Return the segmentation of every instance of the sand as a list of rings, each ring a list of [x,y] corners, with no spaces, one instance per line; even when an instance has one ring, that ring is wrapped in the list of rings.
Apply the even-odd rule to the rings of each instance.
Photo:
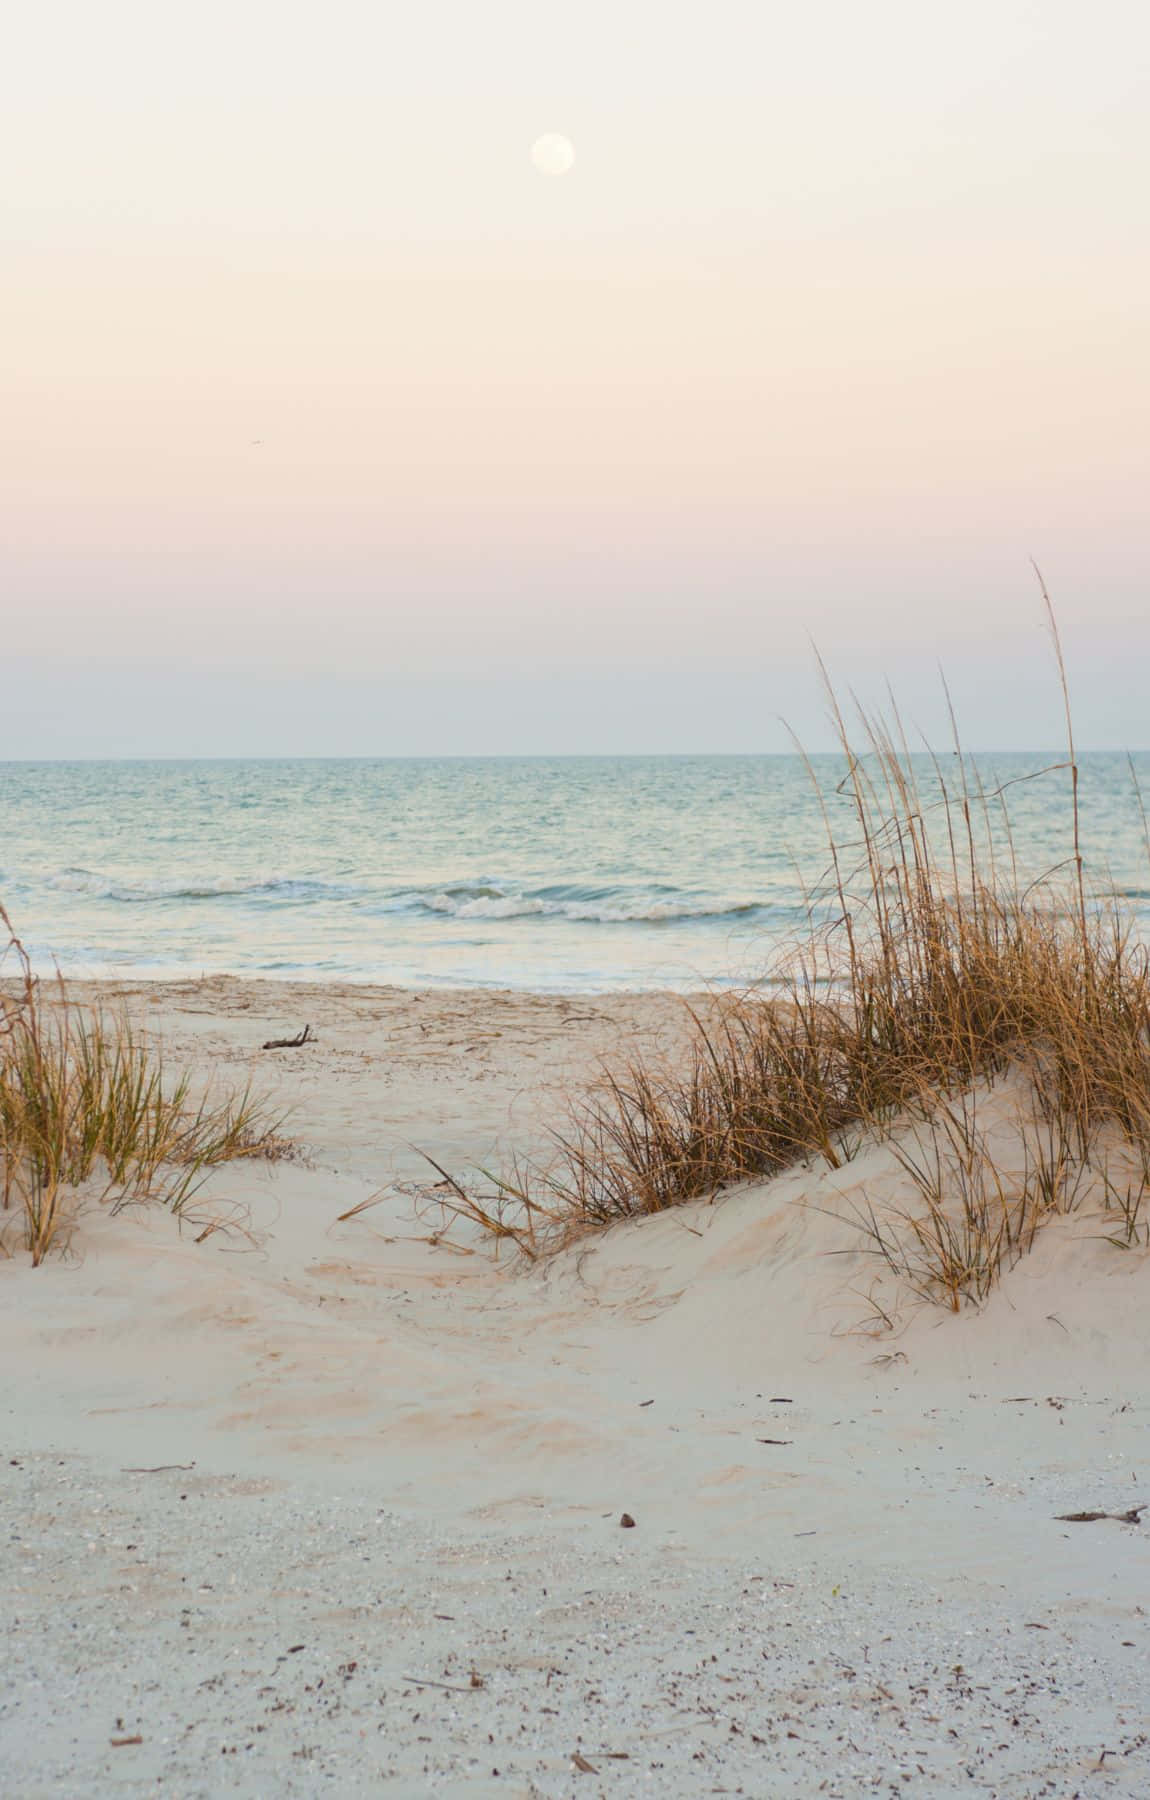
[[[443,1224],[417,1144],[454,1172],[535,1147],[565,1088],[629,1042],[672,1048],[684,1025],[680,1003],[660,994],[582,1001],[503,993],[427,993],[215,980],[117,989],[177,1060],[234,1083],[250,1074],[292,1106],[302,1159],[221,1170],[183,1224],[158,1209],[82,1209],[68,1256],[34,1271],[20,1254],[0,1264],[5,1681],[0,1696],[3,1791],[17,1795],[779,1795],[889,1793],[1084,1796],[1150,1793],[1150,1531],[1111,1520],[1068,1524],[1055,1515],[1090,1508],[1121,1512],[1150,1498],[1150,1273],[1143,1253],[1115,1251],[1088,1214],[1051,1225],[982,1311],[952,1316],[899,1294],[840,1218],[854,1196],[890,1196],[901,1177],[888,1149],[870,1149],[838,1173],[815,1167],[597,1236],[532,1269]],[[317,1040],[300,1050],[260,1052],[262,1041],[309,1023]],[[345,1223],[338,1216],[382,1190],[381,1202]]]

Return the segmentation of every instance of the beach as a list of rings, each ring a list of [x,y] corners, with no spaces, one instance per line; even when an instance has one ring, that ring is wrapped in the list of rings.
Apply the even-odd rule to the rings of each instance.
[[[7,29],[5,264],[0,817],[0,1800],[858,1800],[1146,1800],[1150,1795],[1150,629],[1150,257],[1135,230],[1150,188],[1150,7],[971,0],[962,7],[540,4],[112,4],[14,10]]]
[[[602,1056],[675,1051],[689,1028],[682,1000],[665,992],[572,996],[215,978],[75,986],[74,997],[124,1007],[178,1065],[232,1089],[250,1079],[288,1111],[288,1155],[219,1168],[179,1220],[161,1208],[81,1204],[67,1251],[33,1270],[21,1252],[0,1263],[7,1676],[0,1717],[6,1790],[20,1796],[123,1794],[633,1795],[639,1793],[1137,1795],[1150,1788],[1150,1549],[1135,1516],[1145,1500],[1149,1409],[1143,1254],[1117,1251],[1088,1212],[1052,1220],[982,1308],[951,1313],[898,1294],[847,1218],[852,1197],[891,1192],[901,1172],[881,1144],[834,1171],[818,1162],[574,1242],[532,1263],[452,1217],[440,1170],[461,1180],[535,1153]],[[314,1039],[297,1049],[261,1049],[308,1026]]]

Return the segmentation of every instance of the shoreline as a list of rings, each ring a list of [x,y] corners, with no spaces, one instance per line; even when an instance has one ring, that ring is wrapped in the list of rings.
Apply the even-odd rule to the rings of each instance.
[[[154,1207],[113,1215],[90,1196],[67,1255],[37,1268],[0,1260],[0,1353],[8,1369],[1,1468],[12,1542],[2,1600],[14,1680],[0,1711],[11,1778],[21,1794],[93,1796],[159,1784],[182,1795],[340,1794],[691,1795],[717,1787],[852,1796],[879,1776],[911,1792],[1140,1794],[1149,1786],[1150,1534],[1128,1524],[1064,1524],[1056,1515],[1092,1507],[1115,1513],[1150,1496],[1150,1323],[1140,1302],[1144,1258],[1100,1244],[1091,1219],[1057,1220],[978,1313],[905,1306],[889,1332],[875,1315],[877,1266],[829,1210],[892,1183],[890,1152],[878,1145],[838,1173],[808,1167],[592,1236],[534,1268],[496,1254],[461,1225],[444,1234],[435,1179],[415,1145],[454,1172],[541,1147],[566,1094],[630,1044],[674,1054],[685,1015],[675,994],[576,997],[214,979],[111,984],[176,1067],[239,1085],[249,1075],[293,1107],[298,1159],[220,1168],[183,1224]],[[310,1021],[315,1043],[266,1053],[259,1043]]]
[[[60,980],[70,990],[121,987],[129,991],[230,983],[249,984],[258,989],[276,986],[308,992],[319,990],[341,995],[368,992],[411,994],[440,998],[451,996],[520,996],[550,1000],[640,999],[647,995],[689,999],[715,991],[723,994],[776,985],[766,978],[744,980],[692,977],[693,985],[674,986],[663,983],[595,988],[514,983],[416,979],[404,981],[340,975],[318,970],[314,975],[268,971],[207,970],[195,973],[165,965],[159,972],[125,973],[109,969],[100,973],[74,973],[32,962],[32,974],[46,985]],[[17,984],[12,976],[0,976],[0,991]]]

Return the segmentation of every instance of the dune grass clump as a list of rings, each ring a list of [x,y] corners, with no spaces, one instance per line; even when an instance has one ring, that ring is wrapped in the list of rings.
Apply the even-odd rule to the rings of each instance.
[[[194,1094],[187,1074],[170,1079],[157,1050],[137,1036],[126,1018],[74,1004],[61,980],[43,990],[2,906],[0,924],[7,941],[0,952],[0,972],[15,976],[13,993],[0,995],[0,1243],[8,1214],[21,1220],[23,1240],[35,1266],[66,1241],[78,1188],[97,1180],[102,1200],[116,1210],[131,1202],[151,1200],[180,1212],[214,1167],[240,1157],[265,1156],[279,1147],[274,1120],[249,1089],[219,1099]]]
[[[987,791],[956,737],[952,754],[921,773],[898,719],[861,715],[857,743],[827,683],[846,773],[832,796],[820,792],[827,842],[828,876],[810,899],[810,935],[793,952],[772,995],[753,990],[693,1008],[686,1052],[671,1062],[639,1057],[607,1069],[553,1135],[554,1157],[544,1165],[495,1180],[489,1197],[455,1187],[449,1206],[530,1254],[592,1228],[659,1211],[816,1157],[837,1170],[875,1137],[888,1140],[918,1201],[898,1215],[872,1207],[852,1216],[870,1247],[918,1293],[953,1306],[983,1299],[1002,1271],[1026,1251],[1045,1217],[1076,1209],[1088,1191],[1098,1197],[1113,1241],[1131,1247],[1147,1240],[1150,1212],[1150,967],[1120,902],[1089,889],[1081,849],[1079,770],[1067,702],[1068,755],[1041,774],[1070,783],[1070,835],[1064,865],[1029,883],[1017,871],[1006,789]],[[980,1125],[975,1090],[1006,1081],[1019,1093],[1018,1156],[1008,1169]],[[832,825],[832,803],[847,799],[848,830]],[[1057,632],[1047,603],[1064,697],[1068,693]]]

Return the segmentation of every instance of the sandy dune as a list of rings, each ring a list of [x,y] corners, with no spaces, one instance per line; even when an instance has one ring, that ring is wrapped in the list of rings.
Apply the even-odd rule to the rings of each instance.
[[[20,1255],[0,1265],[7,1680],[0,1707],[6,1790],[15,1794],[816,1794],[1137,1795],[1150,1791],[1150,1557],[1145,1530],[1116,1522],[1065,1524],[1054,1515],[1093,1507],[1117,1513],[1150,1498],[1150,1316],[1144,1255],[1116,1252],[1087,1215],[1051,1227],[982,1312],[955,1317],[904,1302],[834,1214],[897,1179],[889,1153],[872,1149],[838,1173],[807,1169],[584,1242],[537,1269],[497,1261],[459,1226],[445,1244],[419,1146],[454,1170],[536,1146],[566,1087],[630,1040],[673,1048],[683,1013],[666,995],[578,1001],[519,995],[296,987],[224,979],[119,990],[172,1056],[232,1081],[252,1073],[288,1101],[306,1160],[222,1170],[183,1225],[159,1211],[81,1213],[69,1257],[33,1272]],[[300,1050],[261,1053],[261,1041],[311,1022],[318,1041]],[[381,1203],[342,1224],[338,1216],[384,1188]]]

